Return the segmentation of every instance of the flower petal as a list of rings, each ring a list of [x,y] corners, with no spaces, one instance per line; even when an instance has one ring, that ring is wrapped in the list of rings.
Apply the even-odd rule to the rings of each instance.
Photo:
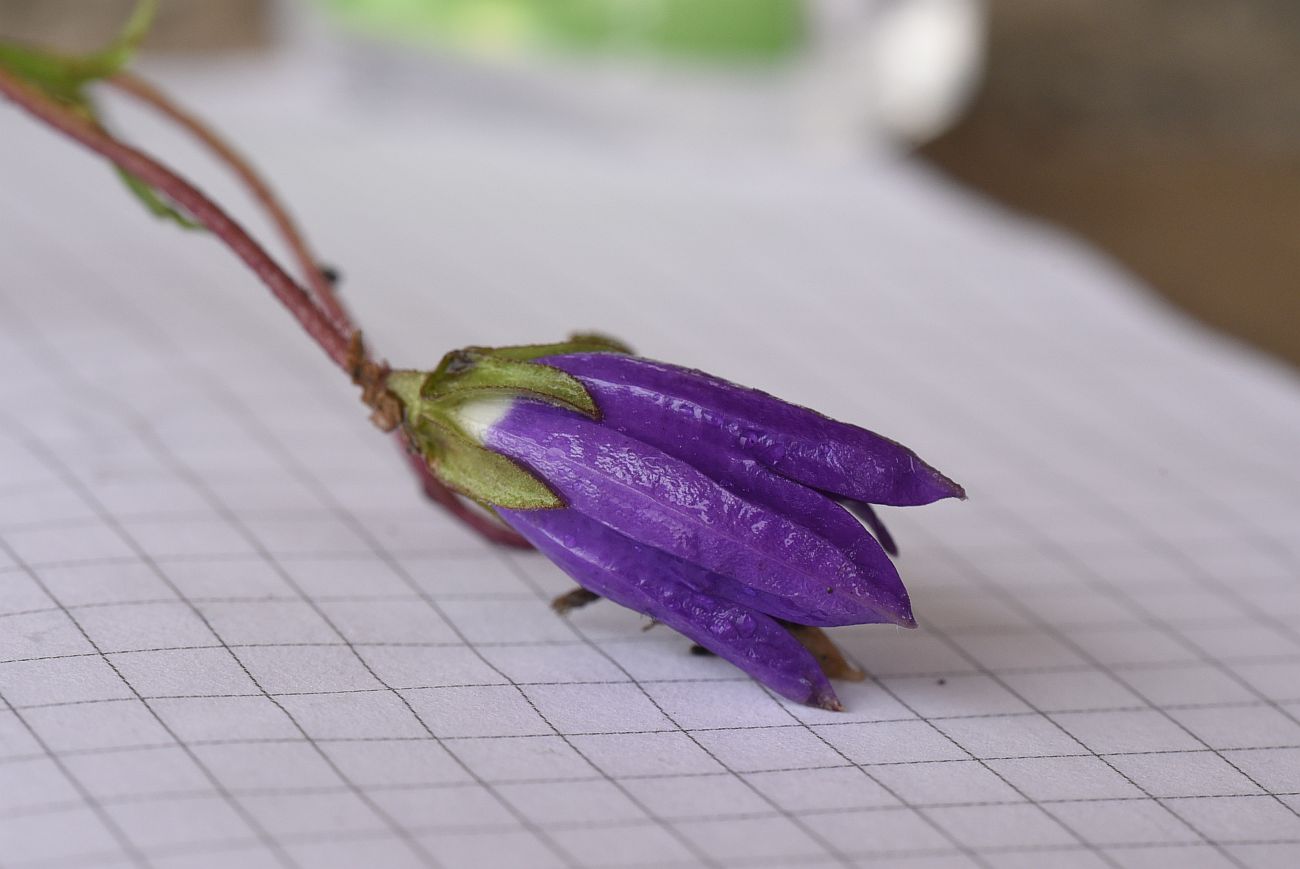
[[[915,627],[908,593],[887,552],[894,543],[886,530],[879,540],[867,531],[850,510],[817,491],[781,476],[756,461],[732,452],[713,449],[700,449],[688,463],[742,498],[770,509],[807,528],[836,546],[872,580],[871,593],[878,611],[892,614],[889,620],[907,627]],[[868,513],[882,532],[883,527],[866,506]]]
[[[870,503],[904,506],[925,504],[948,497],[965,498],[963,489],[900,444],[862,428],[833,420],[816,412],[700,372],[637,357],[594,353],[577,353],[539,359],[578,378],[590,391],[608,424],[679,457],[688,458],[702,441],[737,451],[798,482],[841,496]]]
[[[571,508],[633,539],[737,582],[731,594],[771,615],[804,624],[826,626],[887,621],[910,625],[910,614],[900,613],[895,596],[898,576],[885,558],[886,573],[870,573],[824,537],[768,507],[735,494],[689,464],[611,428],[558,408],[523,398],[482,433],[485,445],[524,464],[549,484]]]
[[[842,708],[816,660],[789,631],[764,614],[697,589],[708,582],[706,571],[625,537],[599,523],[570,509],[531,511],[500,510],[503,518],[581,585],[592,592],[658,620],[725,659],[780,694],[798,702],[833,709]]]

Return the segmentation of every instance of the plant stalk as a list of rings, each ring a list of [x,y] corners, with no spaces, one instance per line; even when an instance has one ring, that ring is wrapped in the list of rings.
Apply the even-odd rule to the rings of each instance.
[[[227,245],[269,288],[336,365],[346,370],[348,359],[348,336],[341,333],[312,299],[239,224],[197,188],[146,153],[120,141],[95,124],[6,71],[0,68],[0,93],[37,119],[105,157],[121,169],[135,176],[170,198]]]
[[[129,73],[119,73],[109,80],[114,86],[151,107],[190,133],[241,181],[269,217],[305,275],[306,291],[235,221],[201,191],[149,155],[126,144],[1,68],[0,93],[41,121],[86,146],[170,197],[235,252],[263,281],[335,363],[352,375],[361,362],[370,362],[363,349],[360,361],[356,357],[355,325],[293,219],[268,184],[238,151],[198,118],[190,114],[149,83]],[[470,507],[433,475],[424,459],[413,452],[404,430],[394,433],[426,495],[491,542],[519,548],[532,548],[525,539],[506,526]]]
[[[352,319],[338,298],[333,285],[324,275],[321,266],[296,223],[270,186],[241,154],[212,128],[171,99],[154,85],[124,70],[107,80],[109,84],[152,108],[188,132],[237,177],[266,214],[289,249],[301,272],[306,286],[319,306],[323,308],[339,332],[346,336],[355,330]]]

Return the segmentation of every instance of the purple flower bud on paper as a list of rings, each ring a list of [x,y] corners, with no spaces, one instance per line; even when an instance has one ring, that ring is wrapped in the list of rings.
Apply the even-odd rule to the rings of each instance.
[[[388,386],[402,401],[411,438],[445,484],[491,508],[586,590],[649,616],[731,662],[784,697],[832,709],[840,706],[817,660],[784,624],[821,627],[875,623],[915,626],[907,593],[887,551],[894,546],[869,504],[912,506],[965,495],[960,487],[898,443],[767,395],[694,371],[629,355],[606,338],[579,336],[562,345],[456,351],[434,373],[393,372]]]

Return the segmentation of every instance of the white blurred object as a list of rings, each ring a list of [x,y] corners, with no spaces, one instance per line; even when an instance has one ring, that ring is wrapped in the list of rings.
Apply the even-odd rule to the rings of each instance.
[[[969,100],[983,67],[984,11],[983,0],[816,0],[811,3],[815,42],[808,91],[810,130],[823,141],[845,142],[870,132],[896,142],[921,143],[938,135],[954,123]]]
[[[956,121],[980,78],[983,62],[985,9],[983,0],[808,0],[809,32],[805,50],[788,62],[752,68],[670,63],[662,58],[580,57],[404,47],[359,37],[348,41],[348,61],[367,105],[389,104],[404,92],[441,113],[452,112],[493,123],[560,126],[649,139],[763,148],[784,147],[835,155],[914,146],[938,135]]]

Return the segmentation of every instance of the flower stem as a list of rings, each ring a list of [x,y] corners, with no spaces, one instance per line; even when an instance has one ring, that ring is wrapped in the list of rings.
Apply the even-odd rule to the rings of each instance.
[[[121,142],[99,127],[0,68],[0,93],[43,122],[102,155],[173,199],[236,253],[271,290],[336,364],[354,377],[361,362],[378,371],[362,347],[351,318],[288,211],[250,163],[213,130],[143,79],[121,72],[110,80],[114,86],[147,104],[189,132],[237,177],[267,214],[305,275],[305,291],[244,229],[198,189],[147,154]],[[411,452],[408,436],[400,429],[395,435],[428,497],[491,542],[519,548],[531,548],[527,541],[505,525],[474,510],[433,476],[425,460]]]
[[[349,356],[349,336],[342,334],[310,297],[240,225],[197,188],[146,153],[120,141],[95,124],[5,70],[0,69],[0,93],[36,118],[105,157],[121,169],[137,177],[170,198],[227,245],[271,290],[335,364],[346,370]]]
[[[128,72],[121,72],[108,80],[110,84],[152,108],[184,129],[209,150],[213,156],[237,177],[265,212],[290,250],[304,276],[307,289],[342,334],[349,335],[356,330],[353,320],[339,299],[331,281],[326,278],[305,237],[270,185],[244,157],[214,129],[176,103],[152,84]],[[519,548],[531,548],[525,539],[501,523],[474,510],[435,477],[424,460],[412,450],[407,434],[399,429],[394,436],[408,457],[409,464],[419,480],[426,496],[492,542]]]
[[[109,84],[152,108],[184,129],[203,145],[239,179],[268,216],[299,266],[307,289],[342,334],[348,335],[355,330],[352,319],[338,298],[332,282],[325,277],[320,264],[286,207],[282,204],[270,186],[241,154],[211,127],[176,103],[154,85],[129,72],[122,71],[107,80]]]

